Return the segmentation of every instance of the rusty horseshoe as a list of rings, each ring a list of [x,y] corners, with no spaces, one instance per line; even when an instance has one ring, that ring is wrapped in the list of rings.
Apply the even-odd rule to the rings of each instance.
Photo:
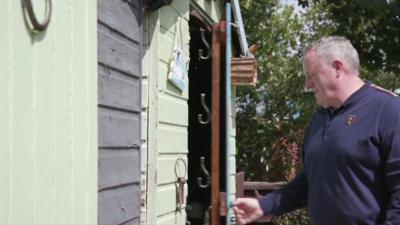
[[[52,12],[52,1],[50,0],[45,0],[46,2],[45,16],[43,21],[41,22],[39,22],[37,18],[33,9],[32,2],[31,0],[22,0],[23,4],[25,10],[28,15],[30,22],[32,25],[32,29],[36,31],[43,31],[47,28],[50,21],[51,16]]]

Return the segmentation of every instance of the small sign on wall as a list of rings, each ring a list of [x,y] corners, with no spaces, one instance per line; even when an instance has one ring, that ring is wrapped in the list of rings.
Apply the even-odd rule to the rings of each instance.
[[[185,88],[185,84],[188,76],[189,59],[190,59],[187,55],[182,49],[175,47],[173,51],[173,53],[170,66],[170,71],[168,77],[169,80],[182,92],[183,92]]]
[[[183,49],[181,26],[182,17],[179,17],[176,26],[174,41],[174,47],[172,52],[172,56],[169,68],[168,80],[172,83],[182,92],[184,91],[187,78],[188,80],[188,73],[190,57]]]

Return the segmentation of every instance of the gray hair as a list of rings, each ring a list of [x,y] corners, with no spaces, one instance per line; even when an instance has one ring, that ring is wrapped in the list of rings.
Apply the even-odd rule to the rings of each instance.
[[[305,50],[303,56],[311,50],[315,50],[318,55],[327,63],[329,64],[336,58],[343,60],[348,63],[351,68],[358,72],[360,66],[358,53],[349,40],[343,37],[333,36],[329,37],[325,37],[313,42],[311,42]]]

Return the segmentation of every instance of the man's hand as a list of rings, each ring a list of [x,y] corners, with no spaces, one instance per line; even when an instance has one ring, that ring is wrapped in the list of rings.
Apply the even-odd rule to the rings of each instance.
[[[238,225],[242,225],[247,224],[256,220],[263,216],[263,212],[257,199],[253,198],[238,198],[234,203],[233,210],[235,214],[236,217],[236,221]]]

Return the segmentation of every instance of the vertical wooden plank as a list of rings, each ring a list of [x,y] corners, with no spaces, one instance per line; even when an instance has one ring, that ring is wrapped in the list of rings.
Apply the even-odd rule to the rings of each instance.
[[[88,148],[85,154],[86,156],[86,163],[89,170],[88,178],[91,179],[87,186],[86,191],[87,195],[86,200],[87,214],[86,224],[98,224],[98,217],[97,213],[98,203],[98,195],[97,191],[98,187],[98,146],[98,110],[97,106],[98,102],[98,98],[97,94],[98,88],[97,78],[98,74],[97,59],[97,48],[98,44],[97,35],[97,0],[87,1],[87,20],[86,24],[88,32],[85,38],[85,44],[88,49],[88,53],[86,57],[86,63],[88,66],[85,71],[89,76],[87,77],[88,95],[87,103],[89,106],[88,113],[85,118],[88,122],[88,126],[90,130],[88,137]]]
[[[157,140],[158,118],[158,85],[159,70],[158,66],[153,66],[158,64],[159,58],[158,51],[159,43],[159,33],[160,27],[159,14],[158,10],[147,16],[148,21],[147,26],[147,30],[151,33],[147,36],[150,38],[149,43],[150,46],[148,50],[149,58],[148,64],[144,66],[150,68],[148,80],[149,92],[148,97],[149,101],[148,106],[148,144],[147,181],[147,194],[148,192],[147,201],[147,224],[157,224],[157,217],[156,213],[157,209],[157,167],[158,147]]]
[[[87,141],[89,137],[86,106],[88,98],[88,92],[86,91],[89,86],[88,82],[89,74],[86,73],[86,66],[83,62],[87,61],[87,53],[86,49],[87,39],[87,34],[80,31],[87,30],[87,13],[86,5],[83,1],[73,1],[71,6],[72,20],[72,62],[73,66],[71,79],[72,85],[71,95],[72,99],[72,150],[72,193],[73,197],[72,202],[73,213],[72,218],[72,224],[84,224],[87,211],[85,206],[86,192],[85,192],[88,180],[90,178],[88,173],[82,173],[82,171],[87,171],[87,150],[89,146]]]
[[[38,35],[32,36],[34,43],[32,47],[34,65],[32,73],[33,75],[33,117],[34,127],[33,131],[34,139],[33,147],[34,151],[34,180],[35,184],[32,188],[34,193],[34,224],[48,224],[54,222],[54,216],[56,208],[55,201],[54,176],[55,178],[55,159],[54,154],[56,146],[55,141],[56,132],[54,125],[55,114],[54,110],[56,86],[55,83],[55,56],[53,50],[55,47],[55,28],[52,23],[48,28],[46,32]],[[37,3],[38,6],[44,10],[44,4]],[[42,193],[44,189],[47,193]]]
[[[212,118],[211,120],[212,125],[211,130],[211,156],[212,154],[211,165],[212,170],[211,173],[211,225],[218,225],[220,220],[219,213],[220,178],[220,138],[221,140],[220,134],[221,130],[220,125],[220,113],[221,98],[220,94],[221,78],[221,50],[219,24],[213,24],[212,27],[212,108],[211,114]]]
[[[35,151],[34,146],[33,101],[33,77],[32,70],[33,66],[32,51],[32,41],[27,31],[24,26],[23,19],[21,12],[21,1],[10,1],[11,21],[10,25],[12,28],[11,59],[14,65],[12,68],[13,72],[12,105],[12,114],[11,118],[12,122],[12,143],[11,174],[11,204],[10,208],[11,212],[11,224],[22,224],[28,221],[33,221],[34,217],[33,209],[34,203],[34,192],[32,188],[34,185],[34,169]],[[24,66],[19,66],[17,62],[24,62]]]
[[[229,155],[231,162],[230,161],[231,168],[230,175],[231,183],[230,181],[231,187],[230,185],[231,194],[230,192],[231,198],[231,199],[235,199],[236,193],[236,116],[235,111],[236,107],[235,103],[236,95],[236,87],[232,85],[231,94],[231,106],[230,108],[231,112],[231,116],[230,120],[231,124],[231,130],[230,137],[231,145],[233,149],[230,156]]]
[[[72,190],[73,198],[72,203],[73,213],[72,224],[96,224],[97,218],[94,212],[97,212],[97,155],[97,91],[97,50],[96,1],[85,1],[85,2],[74,0],[72,6],[72,55],[73,73],[71,78],[72,88],[71,99],[72,97],[72,141]]]
[[[142,54],[141,52],[142,59],[141,66],[142,70],[141,73],[142,77],[141,88],[142,86],[141,95],[142,95],[141,104],[142,111],[141,118],[141,146],[140,150],[141,160],[141,189],[140,198],[141,202],[140,211],[140,224],[147,224],[148,218],[147,207],[148,185],[147,187],[148,172],[147,170],[148,164],[148,107],[149,85],[148,80],[150,68],[149,66],[150,58],[150,37],[149,39],[150,32],[150,28],[148,24],[150,23],[150,19],[148,15],[144,15],[142,19]]]
[[[56,204],[58,208],[55,213],[54,219],[56,224],[66,223],[71,225],[72,211],[72,157],[71,153],[72,133],[71,101],[70,97],[72,84],[70,80],[72,73],[71,55],[72,49],[72,23],[71,6],[72,0],[58,1],[54,6],[54,22],[56,37],[56,45],[55,52],[56,58],[55,63],[55,67],[58,74],[55,77],[55,83],[61,85],[55,93],[55,114],[57,115],[55,119],[55,129],[57,130],[55,160],[57,163],[55,169],[55,176]]]
[[[236,197],[244,197],[244,189],[245,175],[243,171],[242,171],[236,174]]]
[[[0,196],[0,221],[10,224],[9,212],[10,208],[10,195],[11,197],[10,188],[10,161],[11,151],[10,144],[8,141],[11,131],[10,120],[8,119],[10,114],[10,90],[11,72],[10,67],[12,67],[10,56],[10,49],[11,33],[10,18],[11,14],[10,5],[11,1],[9,0],[3,3],[3,7],[0,7],[0,13],[4,18],[0,22],[0,30],[5,32],[2,38],[0,38],[0,74],[3,74],[0,77],[0,124],[2,124],[0,128],[0,159],[4,159],[2,161],[3,166],[0,172],[0,190],[3,192]]]

